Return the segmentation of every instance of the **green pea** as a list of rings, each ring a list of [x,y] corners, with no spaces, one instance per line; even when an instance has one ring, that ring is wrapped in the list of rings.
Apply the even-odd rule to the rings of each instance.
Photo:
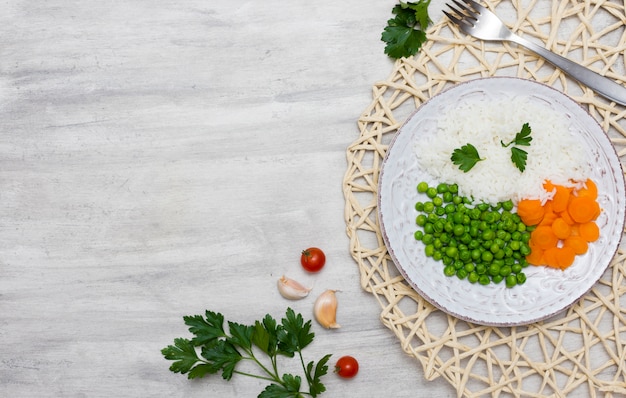
[[[448,247],[446,250],[446,255],[452,258],[457,258],[459,254],[458,251],[459,250],[455,247]]]
[[[429,186],[425,192],[428,197],[432,199],[436,197],[437,196],[437,192],[436,188],[430,187]]]
[[[499,266],[496,264],[491,264],[488,269],[487,273],[491,276],[495,276],[500,274],[500,266]]]
[[[435,251],[432,256],[435,261],[439,261],[442,260],[443,256],[443,254],[439,251],[435,250]]]
[[[506,201],[501,203],[503,209],[507,211],[511,211],[512,210],[514,206],[512,200],[511,201],[510,199]]]
[[[457,269],[456,274],[459,279],[463,279],[467,277],[468,273],[464,268],[462,268],[458,270]]]
[[[419,212],[422,212],[424,208],[424,203],[422,202],[416,202],[415,205],[415,210]]]
[[[481,275],[478,280],[479,284],[484,285],[488,285],[491,281],[491,279],[486,275]]]
[[[426,193],[426,190],[427,192],[429,186],[428,185],[426,182],[419,182],[417,186],[417,191],[420,193]]]
[[[455,196],[450,192],[446,192],[442,195],[444,202],[449,203],[453,203],[453,200]]]
[[[423,236],[424,235],[422,231],[419,230],[415,232],[414,235],[415,240],[419,240],[418,241],[422,240]]]
[[[435,253],[435,249],[433,245],[431,244],[427,244],[425,247],[424,251],[426,256],[429,257],[433,257],[434,253]]]
[[[496,275],[491,278],[491,281],[496,284],[500,283],[505,278],[500,275]]]
[[[438,207],[443,205],[443,199],[441,197],[437,196],[433,198],[432,197],[432,201],[435,206]]]
[[[461,236],[465,234],[465,228],[464,226],[459,224],[455,224],[452,231],[455,236]],[[469,238],[469,235],[468,236]]]
[[[520,285],[525,283],[527,279],[526,275],[523,273],[521,272],[516,275],[517,283],[517,284],[521,284]]]
[[[481,275],[486,274],[487,270],[487,268],[485,264],[481,263],[479,264],[477,264],[475,269],[478,274]]]
[[[512,272],[516,274],[518,274],[522,271],[522,267],[521,264],[517,263],[515,263],[515,264],[511,266]]]
[[[480,259],[482,255],[482,251],[479,249],[473,249],[471,252],[471,259],[475,261]]]
[[[517,276],[512,274],[508,276],[505,278],[506,287],[510,288],[515,286],[516,284],[517,286]]]
[[[474,272],[470,272],[468,276],[468,281],[471,283],[476,283],[479,279],[480,277],[478,273]]]
[[[449,192],[449,188],[447,184],[443,183],[441,183],[437,185],[437,189],[436,187],[438,193],[442,193]]]
[[[456,270],[454,267],[455,266],[448,266],[444,267],[444,275],[448,276],[449,277],[455,275],[457,271]]]
[[[501,268],[500,267],[500,272],[499,274],[504,277],[506,277],[512,273],[512,268],[509,266],[505,266]]]
[[[427,221],[425,221],[425,222],[422,226],[425,233],[428,234],[432,234],[435,232],[434,225],[431,223]],[[418,225],[420,225],[419,222]]]
[[[434,241],[434,237],[433,235],[429,233],[425,233],[422,238],[422,242],[427,245],[432,244]]]
[[[530,247],[526,244],[521,244],[519,252],[524,256],[530,255],[531,251]]]
[[[485,251],[481,253],[481,260],[486,263],[489,263],[493,261],[493,254],[489,251]]]
[[[481,238],[486,241],[493,240],[495,236],[495,235],[494,231],[488,229],[484,231],[483,232]]]
[[[431,213],[433,212],[435,207],[433,203],[431,202],[425,202],[424,204],[423,202],[423,207],[422,211],[426,213]]]

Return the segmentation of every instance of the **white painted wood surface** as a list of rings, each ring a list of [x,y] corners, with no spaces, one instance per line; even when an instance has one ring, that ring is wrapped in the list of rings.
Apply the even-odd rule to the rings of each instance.
[[[228,319],[248,324],[268,313],[280,318],[288,305],[310,318],[315,296],[327,288],[338,289],[340,330],[326,331],[314,323],[316,340],[305,352],[308,359],[349,354],[358,358],[362,367],[357,378],[346,382],[331,374],[324,378],[328,397],[456,397],[455,389],[443,380],[424,381],[421,365],[402,351],[395,336],[379,322],[379,303],[360,288],[358,270],[348,251],[341,183],[346,168],[345,149],[358,135],[356,120],[371,100],[371,85],[391,73],[392,63],[384,54],[380,35],[395,1],[234,1],[230,0],[32,1],[7,0],[0,7],[0,397],[254,397],[267,383],[239,376],[227,383],[218,376],[192,381],[171,372],[160,351],[176,337],[189,336],[181,317],[211,310],[222,312]],[[274,284],[283,273],[315,287],[309,299],[290,303],[279,296]],[[319,275],[306,275],[299,266],[300,250],[315,245],[326,250],[328,263]],[[430,15],[438,21],[442,2],[433,0]]]

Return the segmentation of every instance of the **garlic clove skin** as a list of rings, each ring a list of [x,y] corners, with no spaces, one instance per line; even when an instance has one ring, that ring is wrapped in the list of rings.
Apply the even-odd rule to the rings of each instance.
[[[304,286],[298,282],[283,275],[277,282],[278,292],[285,298],[291,300],[298,300],[307,297],[311,289]]]
[[[335,290],[325,290],[316,300],[314,306],[314,315],[319,324],[323,327],[329,329],[336,329],[341,327],[336,321],[336,315],[338,303],[335,293]]]

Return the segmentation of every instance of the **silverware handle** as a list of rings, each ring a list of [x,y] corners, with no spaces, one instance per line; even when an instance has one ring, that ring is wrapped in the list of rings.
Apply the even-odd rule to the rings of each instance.
[[[560,69],[567,74],[605,97],[622,105],[626,105],[626,88],[612,80],[568,59],[550,51],[545,48],[516,35],[511,35],[510,40],[528,49],[547,60],[549,62]]]

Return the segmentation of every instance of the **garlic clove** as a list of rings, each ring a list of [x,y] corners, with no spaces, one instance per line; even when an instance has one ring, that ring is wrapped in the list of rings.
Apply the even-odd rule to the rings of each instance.
[[[277,286],[280,293],[284,298],[291,300],[298,300],[308,296],[311,289],[304,286],[298,282],[283,275],[277,282]]]
[[[340,325],[336,321],[336,315],[338,303],[335,293],[335,290],[325,290],[316,300],[314,306],[314,315],[319,324],[325,328],[332,329],[340,328]]]

